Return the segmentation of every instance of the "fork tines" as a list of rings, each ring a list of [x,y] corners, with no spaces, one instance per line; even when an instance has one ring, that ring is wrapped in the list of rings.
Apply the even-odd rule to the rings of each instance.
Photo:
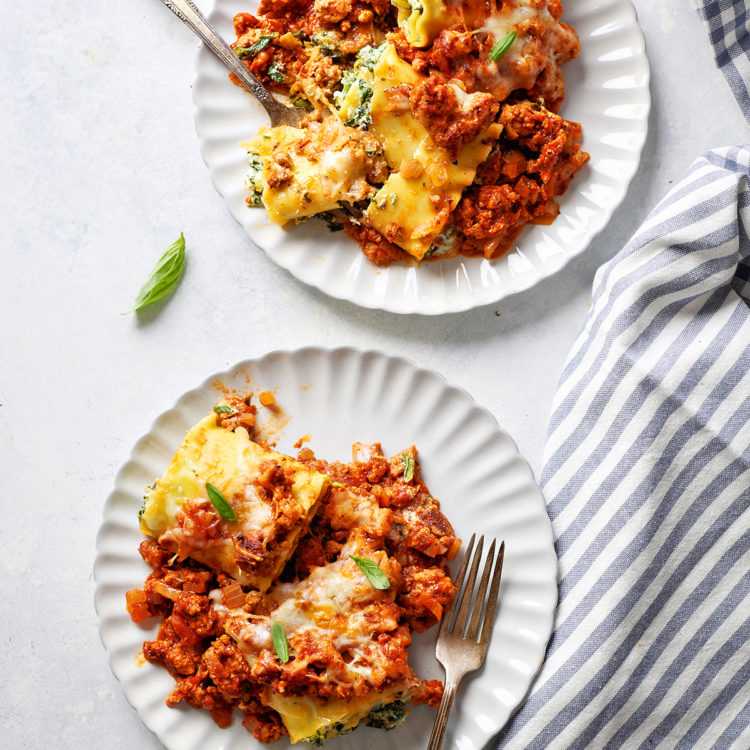
[[[505,543],[501,542],[495,557],[496,539],[492,540],[487,556],[478,589],[474,592],[475,583],[484,545],[484,535],[480,536],[474,550],[475,533],[470,540],[461,566],[456,579],[457,592],[449,609],[444,615],[439,634],[453,635],[476,641],[482,621],[483,623],[479,644],[485,645],[488,641],[492,630],[503,562]],[[494,562],[494,569],[489,594],[485,603],[485,598]],[[471,611],[471,618],[467,628],[467,619]],[[470,563],[468,578],[464,581]],[[453,617],[458,606],[458,614]]]

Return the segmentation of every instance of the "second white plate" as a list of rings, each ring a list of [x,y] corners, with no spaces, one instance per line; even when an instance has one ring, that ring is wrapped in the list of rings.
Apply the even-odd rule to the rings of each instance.
[[[224,198],[233,217],[244,227],[251,239],[275,261],[300,280],[332,296],[363,306],[399,313],[438,314],[461,311],[487,304],[525,289],[552,274],[585,249],[619,205],[636,170],[646,135],[649,106],[649,71],[643,38],[630,0],[565,0],[563,20],[576,28],[581,40],[581,57],[565,66],[567,97],[561,114],[583,124],[584,147],[591,155],[591,161],[574,180],[567,194],[560,200],[561,214],[552,225],[527,227],[509,253],[495,261],[462,257],[412,266],[399,263],[384,269],[372,265],[344,233],[330,233],[323,223],[315,220],[285,230],[269,221],[264,210],[247,208],[243,184],[248,167],[241,144],[255,134],[260,126],[269,124],[263,110],[256,101],[229,81],[226,68],[204,47],[197,57],[197,76],[193,89],[197,127],[202,153],[216,187]],[[236,13],[257,9],[257,0],[217,0],[210,18],[225,39],[234,40],[232,19]]]
[[[524,697],[543,660],[557,598],[557,559],[543,497],[512,439],[498,425],[495,419],[464,391],[448,384],[440,375],[378,352],[349,349],[311,349],[273,353],[208,378],[201,386],[184,394],[173,408],[161,415],[137,445],[117,478],[107,503],[97,545],[96,598],[102,640],[110,655],[110,663],[127,696],[144,721],[171,750],[237,750],[260,747],[236,719],[231,729],[219,729],[206,711],[170,709],[163,703],[175,683],[165,670],[136,660],[143,641],[156,633],[133,624],[125,609],[125,591],[141,586],[149,571],[136,551],[141,540],[137,518],[145,487],[162,474],[189,427],[208,414],[225,388],[245,391],[273,390],[281,410],[268,421],[269,410],[258,410],[263,434],[277,437],[279,450],[294,454],[293,442],[309,435],[308,445],[322,458],[350,460],[352,442],[380,442],[388,456],[414,443],[419,451],[424,478],[464,543],[475,531],[506,540],[506,554],[495,626],[488,655],[482,670],[464,682],[454,705],[444,747],[459,750],[478,750],[502,727]],[[415,709],[404,726],[390,734],[365,727],[325,744],[331,750],[389,750],[395,741],[400,750],[419,750],[426,746],[435,712],[423,706]],[[436,629],[415,638],[408,660],[421,677],[442,679],[443,673],[434,656]],[[283,750],[289,743],[283,740],[274,746]]]

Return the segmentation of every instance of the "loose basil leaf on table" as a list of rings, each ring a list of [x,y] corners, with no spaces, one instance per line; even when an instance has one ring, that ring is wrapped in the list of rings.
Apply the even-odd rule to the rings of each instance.
[[[145,283],[140,290],[135,300],[132,312],[138,311],[162,298],[178,284],[185,264],[185,236],[181,233],[180,237],[165,250]]]

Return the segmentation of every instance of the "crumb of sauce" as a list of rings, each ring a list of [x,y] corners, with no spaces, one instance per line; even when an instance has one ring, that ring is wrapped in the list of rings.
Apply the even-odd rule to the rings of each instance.
[[[280,406],[274,393],[269,390],[261,390],[261,386],[256,382],[252,382],[250,375],[244,374],[248,384],[252,383],[254,390],[252,391],[245,388],[236,388],[217,379],[210,384],[220,395],[227,396],[239,395],[243,398],[252,397],[255,392],[258,403],[264,407],[262,416],[258,414],[253,440],[274,448],[283,436],[284,430],[291,418]]]
[[[215,380],[212,384],[212,386],[216,391],[225,395],[229,395],[233,392],[232,389],[227,386],[220,380]]]
[[[267,405],[259,416],[260,421],[256,427],[256,437],[263,440],[270,446],[275,446],[284,435],[284,431],[291,418],[282,408],[274,397],[273,403]]]
[[[140,650],[134,654],[134,662],[136,667],[141,667],[145,665],[147,661],[142,650]]]
[[[276,405],[273,410],[269,409],[271,416],[269,420],[262,423],[257,428],[260,435],[269,445],[276,445],[283,436],[284,429],[292,418],[284,412]]]
[[[308,442],[311,440],[311,435],[307,434],[299,438],[292,446],[296,449],[300,449],[302,447],[303,443]]]

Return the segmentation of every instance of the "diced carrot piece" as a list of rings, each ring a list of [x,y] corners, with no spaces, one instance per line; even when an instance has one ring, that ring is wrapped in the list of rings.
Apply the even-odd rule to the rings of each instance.
[[[259,394],[259,400],[262,406],[269,406],[275,404],[276,400],[274,394],[269,391],[264,391]]]
[[[460,548],[461,544],[461,539],[455,538],[448,551],[447,556],[448,560],[453,560]]]
[[[146,595],[144,591],[140,589],[135,589],[126,592],[126,608],[132,619],[135,623],[139,623],[151,616]]]

